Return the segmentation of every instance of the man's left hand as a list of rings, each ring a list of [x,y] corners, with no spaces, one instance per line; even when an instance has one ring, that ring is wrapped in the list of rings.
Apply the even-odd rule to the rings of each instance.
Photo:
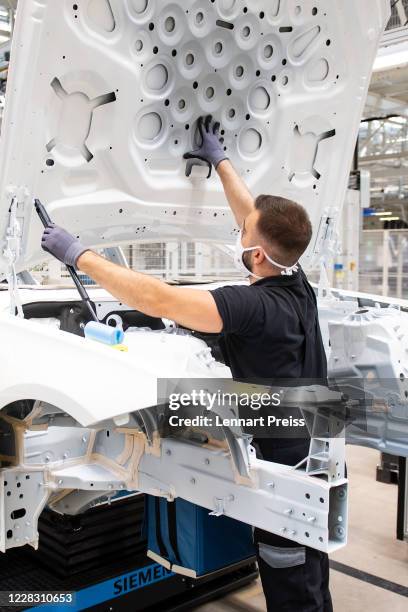
[[[183,157],[185,159],[199,159],[211,164],[217,169],[217,167],[221,161],[229,159],[224,150],[223,138],[219,136],[220,122],[214,122],[212,116],[208,115],[207,117],[200,116],[197,123],[198,132],[201,139],[201,144],[197,145],[197,148],[192,151],[185,153]]]
[[[82,245],[80,241],[64,229],[52,223],[45,228],[42,238],[41,244],[43,249],[51,254],[67,266],[76,266],[78,259],[88,248]]]

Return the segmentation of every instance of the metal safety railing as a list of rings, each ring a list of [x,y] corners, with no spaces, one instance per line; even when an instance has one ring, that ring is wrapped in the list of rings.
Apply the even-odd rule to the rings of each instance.
[[[167,280],[191,280],[232,279],[240,276],[233,263],[232,256],[232,251],[223,245],[188,242],[160,242],[158,243],[146,243],[129,245],[122,248],[126,261],[131,269]],[[71,284],[71,280],[65,266],[56,261],[51,261],[35,267],[31,272],[35,279],[42,284]],[[92,280],[84,276],[80,276],[84,284],[93,284]]]
[[[404,299],[408,299],[408,230],[365,230],[362,234],[362,241],[360,247],[359,291],[363,292]]]

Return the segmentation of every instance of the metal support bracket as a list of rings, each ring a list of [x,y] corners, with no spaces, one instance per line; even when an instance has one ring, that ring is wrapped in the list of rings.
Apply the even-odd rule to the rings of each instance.
[[[3,252],[4,256],[8,263],[7,278],[10,300],[10,314],[15,315],[17,310],[17,316],[24,318],[23,308],[18,289],[18,282],[16,270],[16,264],[21,254],[21,242],[22,236],[21,211],[29,194],[25,188],[19,188],[10,193],[11,201],[9,209],[9,221],[6,232],[6,247]]]

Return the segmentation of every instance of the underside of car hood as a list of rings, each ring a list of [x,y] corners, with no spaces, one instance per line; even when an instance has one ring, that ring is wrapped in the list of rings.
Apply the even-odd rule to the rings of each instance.
[[[227,154],[253,194],[271,193],[297,200],[307,208],[314,226],[314,239],[302,262],[306,269],[320,253],[342,205],[360,119],[378,43],[389,14],[389,0],[261,0],[170,0],[25,0],[18,5],[0,153],[0,275],[4,276],[13,257],[19,272],[47,258],[40,246],[42,227],[34,211],[33,198],[41,198],[53,220],[79,236],[86,245],[96,247],[144,241],[179,240],[234,242],[237,230],[217,175],[207,179],[207,168],[195,166],[188,178],[183,154],[193,148],[198,116],[211,114],[221,122]],[[3,254],[8,244],[8,260]]]

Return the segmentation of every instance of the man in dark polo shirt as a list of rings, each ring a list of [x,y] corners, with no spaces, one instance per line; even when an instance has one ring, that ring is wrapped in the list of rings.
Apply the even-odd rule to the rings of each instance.
[[[199,126],[202,142],[201,147],[185,156],[210,161],[218,171],[227,197],[241,231],[238,237],[235,255],[237,265],[250,280],[250,286],[226,286],[211,292],[223,322],[221,348],[226,363],[231,369],[234,379],[253,382],[266,383],[274,379],[296,379],[299,386],[311,380],[325,382],[327,378],[327,362],[320,331],[315,294],[298,262],[312,239],[312,226],[304,208],[283,198],[264,195],[258,196],[255,201],[229,162],[222,161],[226,156],[218,140],[219,125],[208,118],[200,119]],[[329,563],[327,555],[257,528],[253,532],[258,562],[268,612],[332,611],[332,604],[329,589]],[[263,459],[294,466],[307,455],[310,446],[307,438],[256,438],[257,452]]]
[[[187,159],[200,159],[211,163],[217,171],[234,215],[241,230],[237,240],[235,259],[238,267],[249,278],[250,284],[223,287],[212,291],[200,291],[169,286],[159,280],[112,263],[82,245],[79,240],[62,228],[52,224],[43,231],[42,247],[66,264],[76,266],[122,302],[148,315],[173,320],[185,327],[206,333],[221,333],[221,349],[235,379],[264,383],[276,379],[296,379],[301,386],[303,379],[326,379],[327,365],[319,327],[315,295],[298,262],[311,240],[312,230],[308,215],[301,206],[284,198],[262,195],[254,199],[228,159],[219,136],[220,125],[209,116],[198,121],[201,141],[197,149],[185,155]],[[330,612],[332,608],[328,585],[329,573],[328,555],[256,528],[254,534],[258,563],[269,612]],[[257,439],[257,451],[266,460],[295,465],[308,454],[308,439]]]

